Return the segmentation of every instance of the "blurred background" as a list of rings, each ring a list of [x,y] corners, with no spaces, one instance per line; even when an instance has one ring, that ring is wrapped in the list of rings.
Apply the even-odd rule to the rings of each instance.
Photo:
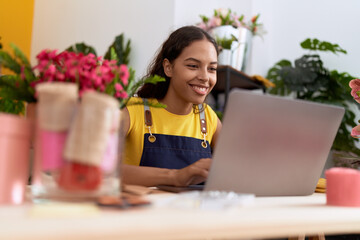
[[[9,47],[9,43],[13,42],[20,47],[34,64],[36,55],[45,48],[64,50],[71,45],[78,42],[83,42],[94,47],[99,55],[103,55],[115,37],[121,33],[131,40],[130,66],[136,71],[136,76],[140,77],[145,73],[147,66],[158,48],[172,30],[185,25],[193,25],[202,21],[199,15],[211,16],[216,8],[225,8],[249,18],[260,13],[259,22],[263,23],[266,33],[261,37],[253,37],[252,46],[247,73],[266,76],[268,70],[277,62],[282,59],[288,59],[293,60],[304,54],[304,50],[300,47],[300,43],[307,38],[313,38],[338,44],[349,53],[345,54],[338,54],[320,53],[325,66],[331,69],[336,69],[340,72],[347,72],[354,76],[360,76],[360,69],[357,59],[360,54],[360,48],[357,43],[360,36],[358,29],[359,20],[360,0],[304,0],[300,1],[294,0],[130,0],[11,0],[0,0],[0,41],[5,51]]]

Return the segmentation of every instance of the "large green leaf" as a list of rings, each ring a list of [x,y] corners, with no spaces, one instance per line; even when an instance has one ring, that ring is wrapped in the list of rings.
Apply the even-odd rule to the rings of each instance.
[[[118,65],[123,64],[124,64],[128,65],[130,60],[129,61],[129,57],[131,49],[131,42],[129,39],[126,43],[126,46],[125,43],[124,34],[117,35],[114,41],[109,47],[107,51],[104,56],[104,60],[105,59],[111,60],[114,59],[114,54],[111,52],[115,50],[115,51],[117,62]]]
[[[321,41],[315,38],[316,39],[311,39],[309,38],[305,40],[300,44],[303,49],[307,49],[317,51],[315,50],[322,51],[330,51],[336,54],[338,52],[342,53],[347,54],[347,51],[343,49],[337,44],[333,44],[329,42],[323,41]]]
[[[91,53],[97,56],[96,51],[93,47],[88,45],[83,42],[81,43],[76,43],[76,44],[71,46],[66,49],[66,51],[78,53],[84,53],[82,54],[87,55]]]

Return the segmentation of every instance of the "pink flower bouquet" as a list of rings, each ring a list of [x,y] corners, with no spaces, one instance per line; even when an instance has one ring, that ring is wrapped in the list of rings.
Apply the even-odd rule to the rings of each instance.
[[[219,26],[230,25],[234,27],[234,28],[238,28],[243,27],[249,29],[253,35],[263,35],[265,32],[263,28],[263,24],[258,22],[260,14],[253,16],[250,20],[246,20],[244,15],[239,15],[236,13],[231,11],[231,9],[224,9],[220,8],[214,10],[214,15],[210,17],[204,16],[205,15],[200,15],[202,22],[198,23],[197,26],[205,30],[205,31],[209,31],[214,28]]]
[[[130,74],[128,67],[122,63],[119,67],[116,63],[116,60],[103,60],[102,57],[97,57],[91,53],[87,55],[80,53],[69,52],[65,51],[57,54],[57,50],[44,50],[37,55],[38,63],[34,68],[38,73],[38,80],[31,82],[30,86],[34,87],[38,84],[44,82],[73,82],[78,84],[80,98],[85,91],[92,90],[105,93],[114,97],[120,100],[128,97],[128,93],[123,89],[128,85]]]

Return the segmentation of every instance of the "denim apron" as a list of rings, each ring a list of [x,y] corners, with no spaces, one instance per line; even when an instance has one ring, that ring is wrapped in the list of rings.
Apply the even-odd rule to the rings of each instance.
[[[200,111],[200,116],[201,132],[204,138],[203,140],[190,137],[151,133],[152,121],[150,107],[145,105],[144,107],[145,121],[145,125],[149,133],[144,134],[144,144],[142,156],[140,162],[140,166],[147,166],[172,169],[181,169],[197,161],[202,158],[211,158],[211,148],[209,143],[206,139],[207,132],[205,115],[204,110]],[[199,103],[199,109],[202,109],[202,105]],[[145,98],[143,102],[147,102]]]

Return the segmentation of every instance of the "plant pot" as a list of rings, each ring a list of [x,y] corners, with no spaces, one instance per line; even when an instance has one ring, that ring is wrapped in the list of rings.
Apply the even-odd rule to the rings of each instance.
[[[237,43],[236,41],[232,42],[231,47],[232,56],[231,57],[231,66],[237,69],[246,73],[247,69],[246,69],[250,56],[251,52],[252,32],[246,28],[242,27],[238,28],[235,28],[231,26],[220,26],[215,28],[210,32],[212,36],[216,39],[217,38],[226,38],[230,39],[232,35],[238,39]]]
[[[218,64],[221,65],[230,65],[231,67],[232,61],[232,51],[228,49],[222,49],[219,54],[218,59]]]
[[[29,152],[30,146],[30,122],[27,120],[15,115],[1,113],[0,116],[0,204],[20,204],[24,201],[27,182],[28,180]]]

